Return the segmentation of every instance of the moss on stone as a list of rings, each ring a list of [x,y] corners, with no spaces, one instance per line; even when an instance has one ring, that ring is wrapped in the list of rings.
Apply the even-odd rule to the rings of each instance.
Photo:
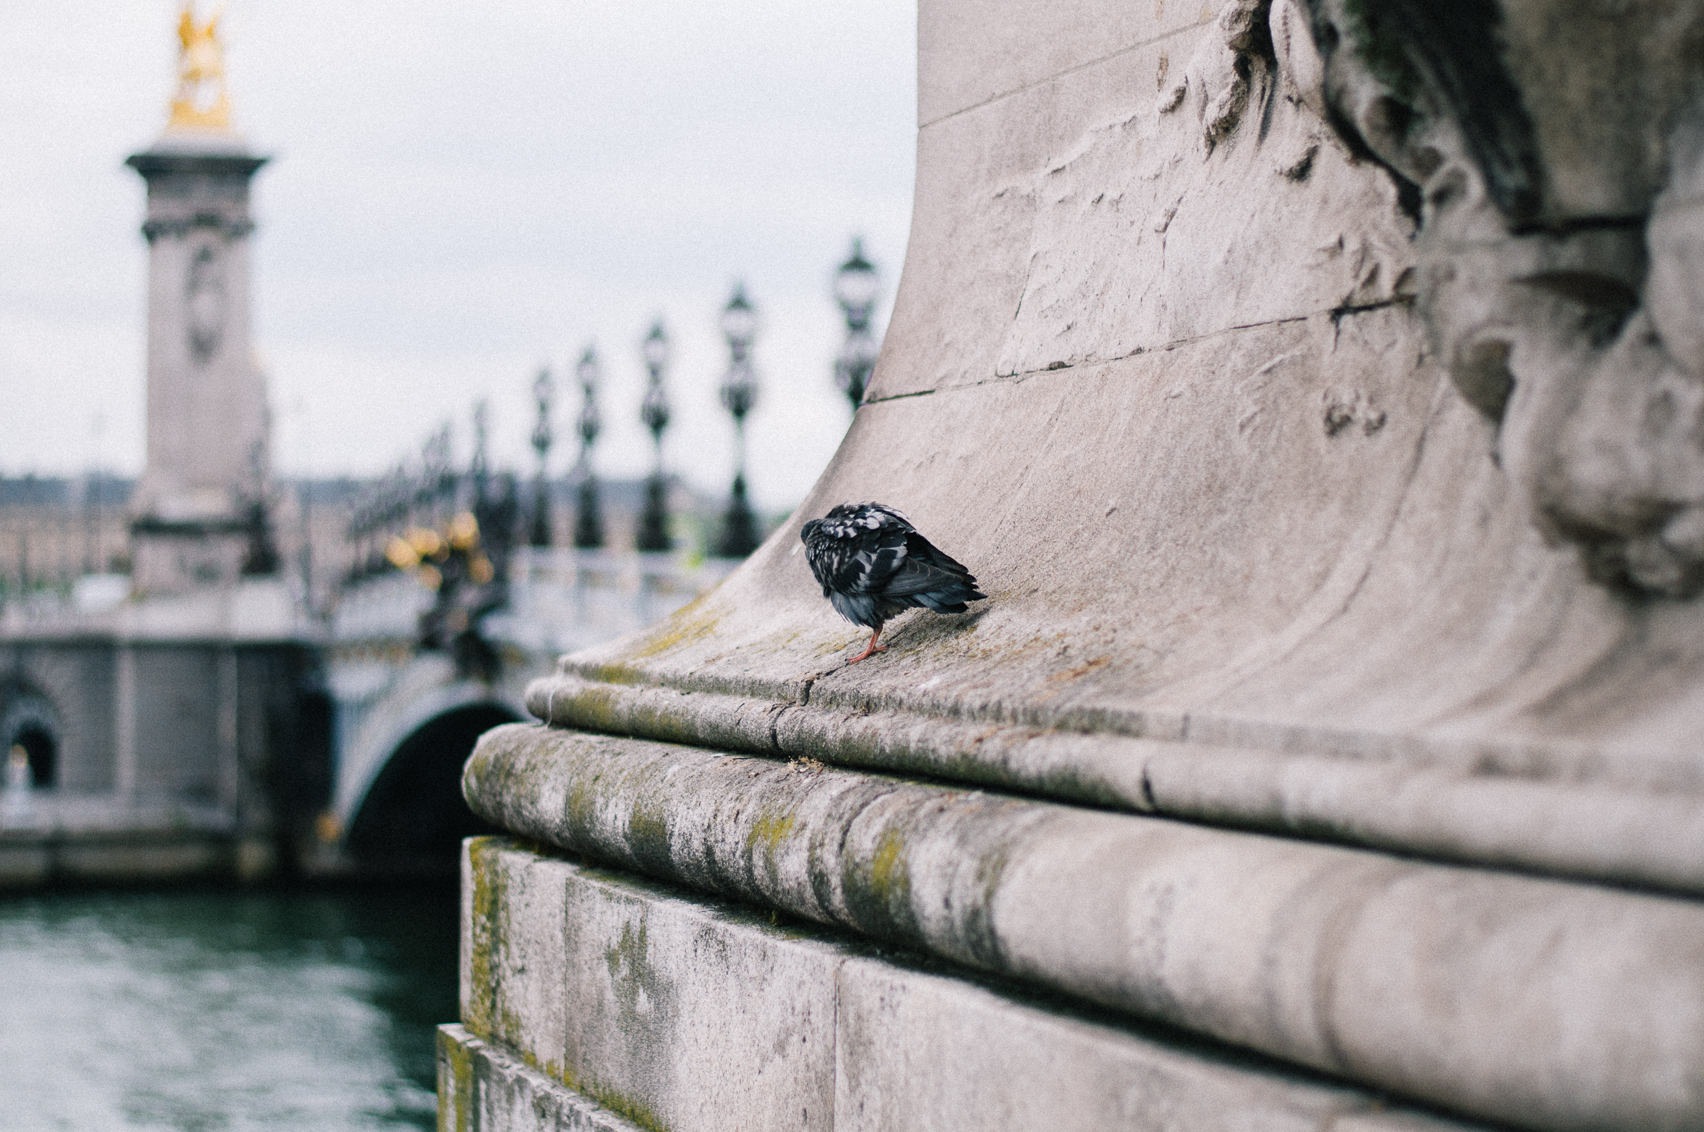
[[[778,811],[765,809],[757,818],[746,838],[745,848],[749,869],[760,850],[770,875],[777,873],[776,858],[783,844],[792,833],[798,821],[796,812],[790,810]]]
[[[607,1090],[593,1087],[579,1090],[605,1107],[650,1132],[668,1132],[667,1127],[653,1110],[642,1102]]]
[[[595,775],[591,780],[575,779],[567,791],[566,814],[570,827],[570,834],[587,834],[593,830],[598,798],[595,790],[596,780]]]
[[[712,612],[708,599],[710,594],[701,596],[662,622],[644,644],[629,654],[629,661],[639,661],[656,657],[713,635],[721,620],[719,615]]]
[[[604,956],[610,977],[624,1008],[631,1010],[638,984],[628,975],[644,965],[647,948],[647,924],[641,919],[636,933],[631,922],[623,924],[620,940],[612,947],[605,949]]]
[[[503,880],[497,870],[497,854],[506,843],[504,838],[485,836],[470,839],[467,846],[472,890],[470,925],[469,985],[463,1022],[470,1032],[487,1039],[492,1038],[495,1019],[496,982],[494,975],[496,954],[501,945],[499,918],[504,897]]]
[[[669,1132],[668,1128],[648,1105],[591,1081],[584,1080],[565,1066],[554,1066],[547,1071],[549,1076],[606,1109],[623,1117],[649,1132]]]
[[[613,687],[593,685],[579,690],[570,699],[568,705],[574,723],[578,726],[604,731],[616,731],[618,694]]]
[[[473,1088],[473,1061],[465,1045],[440,1029],[437,1034],[438,1070],[438,1132],[474,1132],[469,1109]]]
[[[884,831],[871,860],[870,871],[870,883],[873,893],[890,911],[901,908],[909,910],[910,888],[908,865],[906,860],[904,835],[899,829],[890,828]]]
[[[634,805],[627,824],[628,847],[637,860],[672,869],[669,845],[669,831],[666,808],[659,799],[651,796],[642,796]]]
[[[575,668],[575,673],[588,682],[615,685],[635,685],[645,683],[645,678],[643,674],[625,664],[614,663],[601,665],[590,665]]]

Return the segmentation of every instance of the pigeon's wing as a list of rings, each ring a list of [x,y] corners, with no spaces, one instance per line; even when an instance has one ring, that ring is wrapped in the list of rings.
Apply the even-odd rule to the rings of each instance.
[[[907,553],[906,532],[893,525],[885,523],[875,528],[859,530],[849,553],[843,557],[840,569],[831,581],[831,587],[847,594],[876,594],[884,592],[893,577],[905,567]]]
[[[963,612],[967,601],[980,600],[986,597],[977,588],[976,580],[964,566],[934,546],[923,536],[913,530],[907,533],[907,553],[903,566],[887,581],[882,592],[885,597],[914,597],[917,603],[942,612]]]
[[[826,597],[836,593],[851,595],[878,593],[903,566],[907,554],[906,537],[910,527],[902,521],[895,522],[883,511],[870,510],[849,518],[833,515],[816,524],[805,538],[807,560]]]
[[[883,595],[897,597],[913,595],[951,586],[963,580],[961,575],[956,575],[908,556],[903,566],[884,582],[880,591]]]
[[[933,588],[948,586],[962,586],[974,590],[976,582],[966,567],[935,547],[926,537],[914,530],[907,533],[907,552],[904,566],[888,584],[887,591],[894,594],[920,593]]]

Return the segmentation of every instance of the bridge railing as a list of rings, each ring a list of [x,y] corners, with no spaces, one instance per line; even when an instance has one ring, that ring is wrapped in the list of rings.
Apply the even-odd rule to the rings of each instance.
[[[738,564],[737,560],[698,557],[680,553],[650,553],[562,548],[519,548],[509,560],[508,606],[483,618],[484,635],[493,641],[511,646],[539,661],[622,635],[668,615],[716,585]],[[434,594],[409,573],[382,575],[345,588],[331,621],[331,638],[341,643],[406,640],[417,636],[421,616],[432,606]]]
[[[525,548],[515,551],[510,564],[510,591],[508,608],[485,619],[488,633],[494,638],[529,651],[553,655],[617,637],[670,614],[718,584],[738,564],[737,560],[694,557],[679,553],[653,553],[562,548]]]

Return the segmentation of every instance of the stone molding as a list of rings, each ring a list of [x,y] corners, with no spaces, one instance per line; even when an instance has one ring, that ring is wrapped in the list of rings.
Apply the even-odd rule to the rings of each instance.
[[[198,153],[149,150],[131,156],[124,162],[151,183],[156,178],[175,176],[209,177],[227,179],[244,188],[249,178],[271,159],[242,152],[218,153]]]
[[[566,658],[558,675],[531,685],[527,710],[552,726],[935,777],[1072,803],[1393,850],[1425,857],[1704,894],[1704,787],[1684,762],[1660,769],[1621,766],[1587,746],[1568,751],[1286,729],[1194,716],[1134,713],[1120,720],[1042,714],[1026,719],[940,715],[920,710],[880,709],[827,696],[791,698],[726,693],[692,680],[589,680]]]
[[[1704,1000],[1704,909],[1693,903],[1394,859],[1352,850],[693,748],[511,725],[483,738],[465,772],[464,792],[477,813],[505,829],[617,867],[831,925],[1120,1011],[1181,1026],[1259,1052],[1481,1118],[1552,1129],[1680,1127],[1696,1114],[1691,1068],[1704,1062],[1704,1025],[1669,1004]]]

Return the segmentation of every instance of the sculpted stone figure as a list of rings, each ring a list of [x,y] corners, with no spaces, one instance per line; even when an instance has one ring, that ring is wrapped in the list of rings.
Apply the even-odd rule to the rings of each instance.
[[[1495,455],[1548,537],[1578,544],[1593,578],[1667,597],[1690,597],[1704,587],[1704,6],[1675,0],[1306,0],[1306,21],[1322,67],[1314,97],[1344,143],[1387,168],[1416,227],[1419,308],[1435,349],[1459,389],[1495,429]],[[1285,28],[1287,2],[1279,2],[1271,26]]]
[[[202,23],[197,24],[192,6],[186,4],[180,15],[178,35],[180,41],[178,90],[172,102],[169,129],[225,130],[230,128],[230,105],[225,83],[223,47],[218,37],[219,13]]]

